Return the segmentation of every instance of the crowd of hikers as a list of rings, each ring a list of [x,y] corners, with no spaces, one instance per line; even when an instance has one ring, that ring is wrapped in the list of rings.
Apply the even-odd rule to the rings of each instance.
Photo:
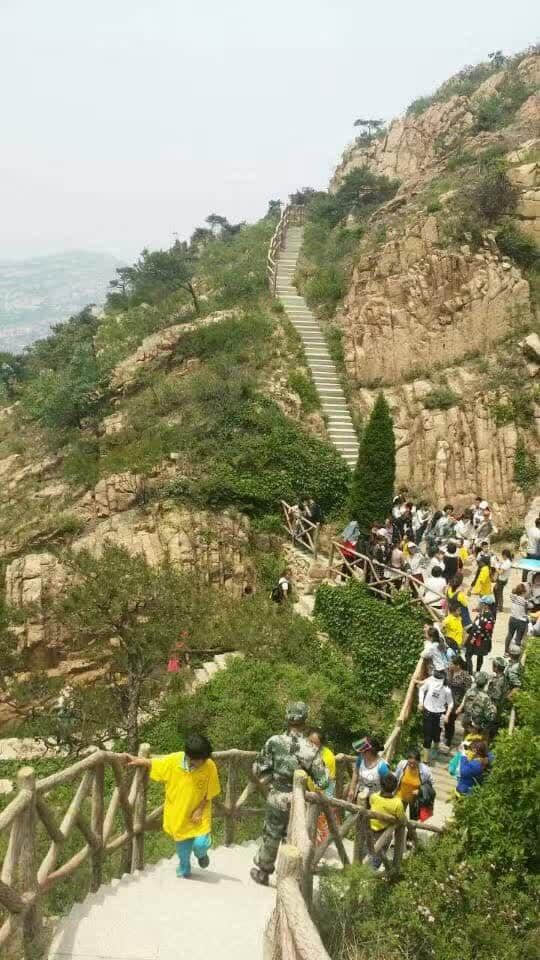
[[[341,536],[342,577],[351,576],[355,566],[362,567],[365,582],[384,600],[391,600],[394,591],[407,588],[433,613],[432,622],[424,627],[425,678],[418,681],[418,708],[422,715],[422,746],[411,745],[393,771],[383,755],[383,744],[371,735],[353,740],[354,761],[346,797],[351,804],[363,804],[373,813],[368,823],[374,843],[366,860],[377,870],[385,856],[388,823],[376,815],[422,821],[432,816],[435,802],[434,762],[443,757],[456,781],[455,798],[463,798],[482,783],[495,759],[491,744],[500,724],[505,722],[522,679],[522,642],[527,632],[540,633],[540,573],[524,571],[523,579],[512,588],[504,655],[491,660],[491,672],[483,671],[484,659],[491,651],[496,618],[504,608],[514,555],[506,548],[497,556],[490,543],[496,531],[489,504],[479,496],[470,509],[458,512],[448,504],[438,511],[398,495],[385,525],[375,524],[364,538],[355,519],[347,525]],[[281,841],[286,837],[294,772],[300,769],[308,773],[308,789],[334,796],[336,785],[336,758],[321,727],[308,727],[308,707],[299,701],[287,707],[286,730],[269,738],[254,763],[253,774],[268,784],[262,839],[250,875],[257,884],[268,885]],[[164,828],[177,843],[179,877],[191,877],[191,855],[196,857],[201,868],[209,866],[212,799],[220,793],[219,777],[208,740],[195,734],[186,740],[185,751],[151,761],[125,755],[131,765],[148,765],[151,778],[165,784]],[[324,520],[316,501],[302,497],[288,515],[294,539],[313,546],[315,532]],[[540,563],[540,516],[526,534],[523,545],[528,559]],[[292,595],[291,571],[285,569],[270,596],[278,603],[286,603]],[[317,843],[325,843],[329,825],[322,813],[317,824]],[[455,739],[457,723],[460,743],[449,758]]]

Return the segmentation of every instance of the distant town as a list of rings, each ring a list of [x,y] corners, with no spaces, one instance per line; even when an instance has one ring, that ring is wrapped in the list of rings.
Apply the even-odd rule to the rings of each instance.
[[[111,254],[91,251],[70,251],[64,253],[32,258],[26,260],[0,261],[0,350],[17,353],[37,339],[46,335],[54,324],[64,321],[90,303],[101,304],[105,298],[109,282],[122,262]]]

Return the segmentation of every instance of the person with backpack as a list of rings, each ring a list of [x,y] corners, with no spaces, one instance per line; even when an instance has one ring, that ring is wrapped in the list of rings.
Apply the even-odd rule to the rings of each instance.
[[[268,886],[269,876],[273,873],[280,844],[286,838],[292,794],[294,774],[297,770],[304,770],[320,790],[325,791],[329,785],[328,772],[319,751],[308,739],[305,732],[308,710],[307,705],[302,702],[288,704],[286,712],[287,732],[271,736],[266,742],[253,766],[253,773],[257,778],[269,776],[271,784],[266,803],[262,837],[250,874],[251,878],[259,885]]]
[[[470,631],[467,636],[465,651],[465,657],[468,671],[472,676],[473,670],[472,657],[476,656],[476,670],[481,671],[484,658],[491,652],[493,634],[495,623],[495,599],[492,593],[481,597],[479,613],[473,623]]]
[[[442,721],[448,722],[453,706],[453,697],[445,679],[445,673],[441,670],[434,670],[433,675],[427,678],[421,685],[418,692],[419,700],[418,709],[423,715],[423,742],[422,761],[427,764],[436,761],[441,737],[441,725]]]
[[[353,770],[353,774],[348,793],[349,802],[356,802],[358,795],[367,791],[368,796],[380,789],[381,778],[390,771],[388,764],[379,755],[383,745],[372,737],[364,737],[352,743],[352,747],[357,756]]]
[[[418,803],[423,786],[431,788],[434,801],[434,792],[433,777],[430,767],[420,759],[420,752],[417,747],[410,747],[407,752],[406,758],[401,760],[396,767],[395,774],[398,784],[397,795],[402,801],[405,811],[409,806],[409,815],[411,819],[418,819]]]
[[[276,585],[272,589],[270,597],[273,602],[281,604],[289,598],[291,585],[289,580],[290,575],[289,571],[285,570],[280,577]]]
[[[471,755],[464,753],[461,757],[457,774],[457,778],[456,793],[460,796],[466,796],[472,791],[473,787],[481,784],[486,773],[490,765],[492,757],[488,752],[487,744],[482,740],[478,740],[473,743]]]

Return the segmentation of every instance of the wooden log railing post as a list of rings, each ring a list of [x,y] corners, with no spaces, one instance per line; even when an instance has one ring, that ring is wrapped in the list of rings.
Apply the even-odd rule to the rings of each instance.
[[[369,820],[363,816],[359,816],[356,822],[353,851],[353,863],[362,863],[368,849]],[[366,798],[358,798],[357,805],[363,810],[367,809],[368,803]]]
[[[37,876],[36,844],[37,822],[35,773],[32,767],[24,767],[18,772],[17,784],[20,791],[25,790],[30,796],[31,800],[19,816],[20,840],[18,858],[15,873],[16,879],[15,888],[26,902],[32,899],[35,900],[25,913],[22,923],[23,935],[23,953],[25,960],[39,960],[44,955],[45,945]]]
[[[346,760],[344,754],[340,753],[336,755],[336,773],[335,796],[339,799],[343,799],[345,784],[345,776],[347,768]]]
[[[104,779],[105,767],[103,762],[95,766],[92,787],[90,825],[93,832],[100,840],[99,846],[90,850],[91,864],[91,889],[95,893],[102,884],[103,876],[104,834]]]
[[[131,872],[144,869],[144,858],[145,828],[147,809],[147,799],[149,772],[147,767],[137,767],[135,774],[133,788],[133,833],[131,855]],[[140,757],[148,758],[150,754],[150,746],[147,742],[140,745],[138,753]]]
[[[228,762],[227,769],[228,773],[226,789],[225,802],[226,813],[225,820],[225,845],[229,846],[234,844],[236,833],[236,803],[237,795],[236,762],[232,757]]]
[[[393,871],[397,874],[400,872],[401,864],[405,851],[406,847],[407,827],[405,823],[399,825],[395,828],[394,835]]]

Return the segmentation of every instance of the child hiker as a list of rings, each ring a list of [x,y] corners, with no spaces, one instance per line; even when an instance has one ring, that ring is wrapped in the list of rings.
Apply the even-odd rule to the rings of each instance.
[[[165,784],[165,799],[162,829],[174,839],[179,862],[176,872],[178,877],[189,878],[191,874],[191,854],[194,853],[200,867],[206,869],[209,865],[208,851],[211,845],[212,800],[221,793],[217,766],[211,758],[212,748],[207,738],[196,733],[186,737],[185,750],[153,759],[125,755],[128,765],[148,767],[151,779]]]

